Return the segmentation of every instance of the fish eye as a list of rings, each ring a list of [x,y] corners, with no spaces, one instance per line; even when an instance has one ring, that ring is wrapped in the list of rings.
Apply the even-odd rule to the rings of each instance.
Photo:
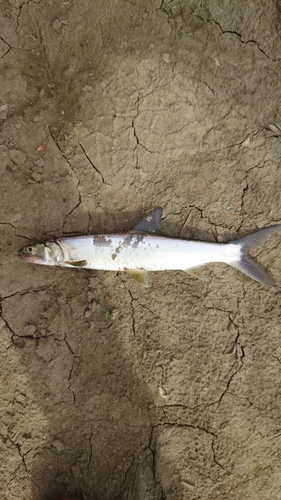
[[[26,249],[28,253],[31,253],[29,254],[33,253],[33,247],[32,246],[28,246]]]

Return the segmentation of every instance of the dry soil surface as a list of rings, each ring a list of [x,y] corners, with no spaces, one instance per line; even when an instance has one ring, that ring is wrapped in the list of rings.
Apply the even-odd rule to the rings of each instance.
[[[269,500],[281,498],[281,389],[280,290],[262,286],[226,265],[213,265],[206,268],[202,281],[181,272],[152,272],[150,288],[146,290],[123,273],[76,270],[29,265],[17,259],[18,249],[32,241],[60,235],[127,231],[143,216],[158,206],[163,207],[163,230],[167,235],[223,242],[281,220],[280,136],[281,0],[172,0],[48,0],[0,0],[0,113],[1,125],[0,148],[1,293],[2,297],[0,411],[0,496],[6,500],[55,500],[68,496],[97,500]],[[256,258],[281,285],[280,234],[255,251]]]

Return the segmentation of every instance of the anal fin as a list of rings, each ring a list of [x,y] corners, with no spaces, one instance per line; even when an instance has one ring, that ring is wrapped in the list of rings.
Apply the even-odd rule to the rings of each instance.
[[[201,270],[202,268],[202,266],[197,266],[199,267],[195,267],[187,269],[183,269],[184,272],[191,275],[192,276],[203,281],[207,281],[206,277],[203,274]]]
[[[142,284],[143,286],[147,288],[148,286],[148,275],[147,271],[140,269],[137,269],[133,270],[129,270],[127,271],[130,276],[138,282]]]

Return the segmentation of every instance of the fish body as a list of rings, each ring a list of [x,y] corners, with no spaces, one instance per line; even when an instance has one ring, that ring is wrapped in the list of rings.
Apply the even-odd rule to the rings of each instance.
[[[130,271],[140,281],[147,283],[146,272],[151,271],[182,270],[191,273],[206,264],[218,262],[225,263],[235,267],[257,281],[272,286],[277,286],[270,276],[250,259],[247,254],[250,248],[257,245],[281,229],[281,224],[267,227],[243,238],[225,244],[196,241],[167,237],[154,234],[148,234],[149,230],[154,232],[160,228],[161,209],[157,209],[136,225],[131,233],[125,234],[100,234],[61,238],[27,246],[19,252],[19,257],[29,262],[46,265],[55,265],[67,267],[113,271]]]
[[[86,261],[84,268],[114,271],[120,271],[138,269],[143,269],[147,271],[184,270],[198,267],[213,262],[225,262],[230,263],[237,260],[239,251],[238,245],[224,245],[170,238],[153,235],[137,233],[127,234],[110,234],[56,239],[64,253],[64,266],[74,267],[68,262],[77,262]]]

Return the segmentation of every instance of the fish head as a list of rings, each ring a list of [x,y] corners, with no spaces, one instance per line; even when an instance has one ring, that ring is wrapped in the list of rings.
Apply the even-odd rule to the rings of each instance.
[[[28,245],[18,252],[18,257],[30,263],[45,265],[60,265],[64,263],[65,257],[64,252],[60,245],[58,241],[50,240],[42,243],[41,242]]]

